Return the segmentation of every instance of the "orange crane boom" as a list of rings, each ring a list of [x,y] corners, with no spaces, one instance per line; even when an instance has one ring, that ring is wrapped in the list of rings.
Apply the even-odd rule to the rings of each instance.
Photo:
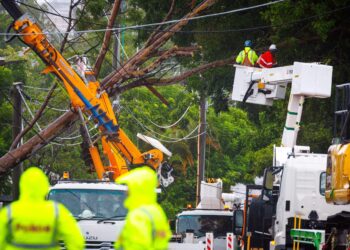
[[[100,89],[100,84],[96,79],[91,69],[84,72],[84,77],[80,76],[62,55],[49,41],[45,34],[33,18],[26,14],[23,14],[14,1],[10,0],[2,0],[1,3],[13,18],[15,19],[11,28],[17,33],[17,37],[33,50],[42,60],[47,66],[42,73],[53,73],[62,81],[63,85],[68,93],[73,109],[80,113],[81,117],[83,113],[92,118],[101,133],[103,151],[109,161],[109,166],[104,166],[97,148],[93,144],[90,139],[89,146],[89,150],[99,179],[105,178],[107,173],[112,173],[114,179],[119,176],[128,171],[128,166],[133,165],[148,165],[163,174],[158,176],[166,179],[170,176],[172,169],[166,162],[163,162],[163,153],[158,149],[153,149],[143,153],[139,150],[119,126],[118,121],[114,113],[108,94]]]

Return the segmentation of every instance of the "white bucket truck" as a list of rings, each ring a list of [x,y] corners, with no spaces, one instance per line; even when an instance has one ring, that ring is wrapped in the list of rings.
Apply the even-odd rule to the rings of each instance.
[[[324,229],[326,220],[328,216],[343,209],[326,204],[324,196],[325,173],[327,158],[327,154],[316,154],[310,153],[310,148],[306,146],[296,146],[297,138],[305,97],[327,98],[331,96],[332,67],[315,63],[305,63],[295,62],[293,65],[268,69],[264,69],[241,66],[236,66],[236,71],[233,89],[232,100],[271,106],[274,100],[284,99],[288,82],[291,82],[291,90],[286,121],[283,133],[281,147],[274,148],[274,160],[272,168],[266,169],[262,193],[259,198],[252,202],[245,211],[246,221],[243,233],[237,232],[243,236],[245,247],[268,249],[267,245],[272,249],[290,249],[293,245],[290,235],[290,230],[294,228],[311,229]],[[260,225],[262,221],[265,225]]]

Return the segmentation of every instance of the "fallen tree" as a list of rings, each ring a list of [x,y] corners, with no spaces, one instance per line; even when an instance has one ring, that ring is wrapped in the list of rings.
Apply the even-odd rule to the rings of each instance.
[[[166,50],[161,47],[172,37],[174,33],[182,29],[189,22],[188,18],[194,17],[214,4],[217,0],[205,0],[177,22],[164,29],[160,28],[162,25],[157,28],[150,36],[142,49],[140,50],[116,70],[111,73],[101,80],[102,91],[105,90],[111,96],[122,93],[133,88],[145,86],[161,99],[162,97],[153,86],[162,86],[179,83],[191,76],[216,67],[221,67],[232,63],[232,58],[211,62],[189,70],[181,75],[171,78],[162,78],[158,79],[152,76],[152,72],[156,72],[167,59],[178,56],[193,56],[194,53],[200,50],[199,46],[183,47],[174,47]],[[72,111],[68,111],[51,123],[44,129],[17,148],[10,151],[0,158],[0,173],[4,173],[9,169],[15,166],[20,162],[30,157],[40,149],[46,145],[63,131],[68,128],[78,119],[78,115]],[[106,49],[108,48],[110,39],[110,34],[106,33],[102,47],[96,61],[95,66],[96,73],[98,73],[106,53]],[[114,21],[120,7],[120,0],[115,0],[111,16],[107,27],[110,28]],[[175,1],[173,0],[168,13],[163,22],[169,19],[173,10]]]

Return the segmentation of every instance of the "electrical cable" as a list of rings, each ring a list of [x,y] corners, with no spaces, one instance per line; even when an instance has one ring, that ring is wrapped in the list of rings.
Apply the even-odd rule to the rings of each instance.
[[[348,5],[343,7],[328,11],[322,14],[316,15],[311,16],[299,19],[289,22],[285,22],[281,24],[277,25],[265,25],[252,27],[235,29],[215,30],[196,30],[186,31],[182,30],[176,31],[171,31],[174,33],[185,33],[183,34],[189,33],[187,34],[196,33],[226,33],[235,32],[250,31],[269,28],[280,27],[281,27],[305,21],[319,17],[325,16],[342,10],[350,8],[350,5]],[[140,26],[128,26],[130,27],[117,28],[113,29],[116,31],[129,30],[139,30],[154,31],[157,29],[147,29]],[[169,32],[168,30],[164,30],[160,29],[156,31],[163,32]],[[0,35],[5,35],[5,33],[0,33]]]
[[[350,8],[350,5],[348,5],[343,7],[331,10],[321,14],[306,17],[295,20],[289,22],[285,22],[281,24],[277,25],[264,25],[245,28],[234,29],[216,30],[192,30],[186,31],[184,30],[174,31],[174,33],[190,33],[188,34],[197,33],[224,33],[237,32],[248,31],[264,29],[269,28],[279,27],[288,26],[288,25],[297,23],[324,16],[346,9]],[[154,31],[154,29],[151,29],[139,28],[139,30]],[[159,30],[159,32],[169,32],[166,30]]]
[[[59,35],[64,39],[63,33],[59,31],[58,27],[56,25],[51,19],[46,12],[36,0],[33,1],[38,5],[38,8],[33,6],[30,7],[34,7],[37,10],[42,12],[46,14],[45,15],[52,24],[54,28],[58,31]],[[72,49],[75,54],[77,55],[79,54],[72,44],[70,44],[70,41],[67,41],[67,44],[71,45],[67,47]],[[92,46],[87,39],[83,36],[81,36],[82,38],[91,48],[96,49],[95,46],[91,47]],[[45,1],[55,12],[59,14],[59,13],[51,4],[46,1]],[[110,67],[116,70],[113,66],[108,60],[107,62]],[[112,56],[115,57],[115,56],[110,50],[108,47],[108,51],[112,53]],[[65,18],[64,20],[68,25],[69,23]],[[33,15],[34,15],[32,12],[30,13]],[[27,5],[28,4],[24,5],[27,6]],[[48,35],[50,33],[49,31]]]
[[[43,104],[43,102],[38,101],[40,100],[35,99],[22,90],[21,89],[22,93],[26,99],[30,101],[34,104],[42,106]],[[47,105],[47,108],[55,111],[62,112],[66,112],[70,110],[66,109],[63,109],[54,107]]]
[[[151,23],[147,24],[137,25],[122,27],[118,27],[99,29],[95,29],[85,30],[75,31],[76,34],[83,33],[93,33],[111,31],[121,31],[131,29],[137,29],[147,27],[155,26],[159,26],[169,24],[177,23],[181,21],[189,21],[214,17],[230,14],[234,13],[243,12],[243,11],[255,9],[272,5],[283,2],[288,0],[278,0],[274,1],[262,4],[246,7],[241,8],[228,11],[210,14],[205,15],[201,16],[197,16],[188,18],[184,18],[166,21],[166,22]],[[12,35],[19,35],[17,36],[32,35],[30,34],[4,33],[0,33],[0,35],[5,35],[3,34]],[[58,32],[44,32],[42,34],[55,34]],[[59,32],[63,34],[70,32]],[[170,30],[169,30],[166,32],[174,32]],[[65,17],[68,19],[70,18]]]
[[[96,45],[92,46],[88,40],[83,35],[79,36],[89,45],[90,49],[86,50],[84,54],[85,54],[93,49],[94,50],[98,52],[100,51],[97,48],[97,46],[101,43],[99,43]],[[118,65],[122,65],[121,63],[116,56],[111,50],[108,46],[107,51],[111,53],[113,58],[120,64]],[[65,17],[61,16],[68,25],[69,23],[68,19],[69,20],[74,20],[78,21],[82,18],[77,19],[63,18]],[[44,0],[52,9],[54,11],[58,14],[60,15],[58,11],[49,3],[45,0]],[[76,55],[80,54],[74,49],[73,44],[70,44],[69,40],[68,42]],[[108,65],[113,69],[116,70],[116,68],[107,60]],[[35,1],[42,11],[43,10],[44,10],[37,2],[36,0]],[[46,15],[49,19],[50,21],[50,17],[47,15]],[[61,34],[63,38],[63,36],[62,32],[59,33]],[[58,30],[57,26],[56,29]],[[125,68],[124,70],[126,71]],[[78,35],[80,35],[79,33]]]
[[[70,138],[61,137],[57,137],[57,139],[64,140],[68,140],[75,139],[81,137],[81,135],[78,136]],[[57,111],[61,111],[65,112],[68,110],[64,110],[55,108],[48,107],[50,108]],[[49,20],[53,23],[54,27],[58,30],[57,26],[55,25],[48,15],[46,15]],[[84,37],[82,36],[83,39],[87,42],[90,47],[91,45],[88,40]],[[52,5],[48,3],[51,8],[58,13],[58,12]],[[43,8],[38,4],[36,0],[34,0],[37,5],[38,5],[41,10],[43,10]],[[74,54],[78,54],[76,50],[75,50],[73,46],[71,46],[72,50],[76,53]],[[113,69],[115,69],[112,64],[109,63],[109,61],[107,61]],[[117,59],[113,53],[114,58],[120,63],[118,60],[118,57]],[[71,144],[73,145],[69,145],[69,146],[73,146],[77,144]],[[95,128],[92,128],[92,129],[88,131],[90,131]],[[62,37],[64,36],[60,33]],[[38,122],[37,125],[38,126],[39,126]],[[68,23],[67,20],[66,22]],[[45,2],[47,2],[46,0]],[[69,44],[69,41],[68,42]]]
[[[151,136],[153,137],[160,141],[164,142],[173,143],[185,140],[196,138],[201,135],[207,133],[205,132],[201,133],[194,136],[189,136],[191,135],[198,130],[199,126],[198,124],[190,133],[185,136],[181,138],[179,138],[169,137],[161,134],[151,129],[138,120],[135,116],[132,111],[125,106],[126,107],[122,107],[126,109],[126,110],[139,125],[146,131],[151,132],[165,138],[171,139],[172,140],[167,140],[159,138],[153,135]]]
[[[49,88],[34,87],[34,86],[23,85],[22,87],[32,89],[44,91],[46,92],[50,90]]]
[[[35,117],[24,97],[24,96],[20,88],[17,88],[22,100],[26,107],[28,112],[33,120],[34,120],[34,116]],[[80,135],[73,137],[69,138],[65,137],[57,137],[57,139],[64,140],[69,140],[76,139],[81,137],[81,135]],[[41,133],[42,129],[38,122],[35,122],[35,124],[38,128]],[[72,146],[79,145],[76,143],[72,144],[66,144],[64,145]],[[53,142],[56,144],[58,143]]]
[[[33,120],[34,120],[35,117],[26,101],[24,97],[20,88],[18,87],[17,86],[18,93],[19,93],[22,100],[26,107],[28,112]],[[41,133],[42,130],[38,122],[35,122],[35,124]]]
[[[78,21],[78,19],[76,18],[71,17],[71,18],[62,15],[58,13],[54,13],[47,10],[42,9],[29,4],[25,3],[21,1],[16,0],[15,2],[19,3],[20,4],[29,8],[31,8],[45,13],[48,14],[55,16],[60,17],[64,19],[68,19],[76,21]],[[100,23],[86,21],[82,21],[80,22],[88,24],[99,25],[104,27],[107,25]],[[46,4],[52,8],[53,8],[51,4],[45,0],[44,0]]]
[[[191,106],[188,106],[184,113],[181,116],[177,121],[172,124],[168,125],[159,125],[157,124],[147,117],[145,118],[150,122],[155,126],[159,128],[166,129],[173,127],[176,125],[184,118]]]
[[[17,109],[7,95],[0,89],[0,93],[2,93],[2,94],[10,105],[13,107],[14,111],[20,115],[24,122],[28,125],[30,125],[30,121],[29,123],[28,121],[23,115],[20,110],[17,110]],[[48,143],[33,127],[32,129],[35,133],[43,142],[44,143],[47,145]],[[9,152],[10,154],[10,151]]]
[[[129,57],[124,49],[124,47],[121,42],[116,32],[113,32],[114,35],[116,40],[117,40],[118,44],[122,50],[127,59],[129,59]],[[105,16],[107,20],[108,23],[109,20],[107,14],[105,11],[103,11]]]

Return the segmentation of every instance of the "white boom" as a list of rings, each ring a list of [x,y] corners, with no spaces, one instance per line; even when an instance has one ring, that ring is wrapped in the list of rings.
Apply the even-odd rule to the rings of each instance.
[[[292,82],[287,116],[282,138],[282,146],[293,148],[296,144],[302,112],[303,105],[305,97],[325,98],[330,97],[331,93],[332,73],[333,67],[316,63],[307,63],[295,62],[290,66],[278,67],[269,69],[265,69],[235,65],[236,69],[233,87],[232,100],[236,101],[245,102],[256,104],[272,106],[274,100],[284,99],[288,83]]]

